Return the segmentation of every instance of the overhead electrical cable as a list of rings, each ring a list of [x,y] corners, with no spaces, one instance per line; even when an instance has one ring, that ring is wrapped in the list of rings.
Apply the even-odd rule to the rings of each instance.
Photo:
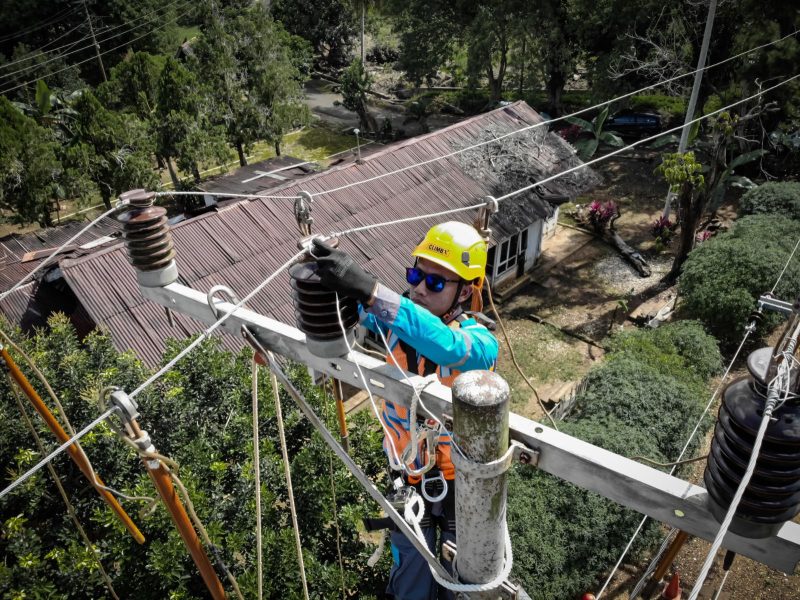
[[[171,360],[132,392],[129,397],[134,398],[171,369],[184,357],[197,347],[203,340],[207,338],[248,301],[305,253],[303,249],[292,256],[226,313],[203,332],[190,344]],[[668,134],[684,126],[680,126],[641,140],[597,158],[500,197],[499,202],[563,176],[594,164],[625,151]],[[485,202],[470,206],[410,217],[348,229],[340,232],[333,232],[322,238],[339,237],[362,231],[413,221],[427,219],[476,209],[485,206]],[[56,450],[0,493],[1,498],[32,475],[66,448],[112,414],[113,408],[104,413],[75,436]],[[762,96],[799,78],[800,74],[795,74],[772,86],[700,117],[689,123],[699,122],[727,110]],[[642,524],[637,531],[641,530]]]
[[[42,76],[17,85],[13,87],[0,91],[0,95],[4,95],[8,93],[36,82],[40,80],[73,68],[80,65],[97,59],[96,55],[92,57],[82,60]],[[101,56],[128,46],[134,42],[150,35],[154,32],[164,28],[171,24],[171,21],[167,21],[145,33],[124,43],[99,53]],[[175,21],[187,15],[191,11],[188,11],[176,16]]]
[[[75,7],[71,9],[65,9],[53,16],[51,19],[39,24],[5,36],[0,37],[0,44],[29,34],[44,28],[55,24],[63,20],[68,16],[79,9]]]
[[[20,73],[30,71],[55,61],[63,59],[67,56],[77,53],[95,49],[94,40],[87,45],[61,54],[58,54],[42,62],[27,66],[11,72],[0,73],[0,79],[8,78]],[[156,18],[139,24],[110,36],[103,39],[97,39],[97,43],[100,44],[130,33],[145,26],[151,25],[159,21],[159,17],[164,15],[156,15]],[[171,3],[157,10],[166,11],[173,5],[185,0],[174,0]],[[187,2],[180,8],[186,8],[192,4]],[[90,40],[92,36],[88,36],[77,43],[86,40]],[[29,58],[34,58],[42,55],[33,55]],[[3,68],[10,65],[2,65],[0,68]],[[47,53],[53,53],[56,50],[52,50]]]
[[[726,381],[730,372],[747,340],[754,331],[755,327],[752,323],[746,327],[744,335],[704,410],[700,416],[682,449],[674,466],[669,472],[671,476],[681,462],[691,443],[699,430],[703,420],[713,404]],[[649,517],[645,516],[629,541],[601,589],[595,596],[598,600],[606,589],[631,547]],[[674,527],[667,534],[660,550],[652,560],[647,570],[634,589],[631,598],[635,599],[636,595],[644,586],[645,580],[654,567],[666,547],[668,539],[674,532]],[[800,238],[798,238],[793,250],[786,261],[780,274],[772,289],[773,293],[792,260],[797,249],[800,244]]]

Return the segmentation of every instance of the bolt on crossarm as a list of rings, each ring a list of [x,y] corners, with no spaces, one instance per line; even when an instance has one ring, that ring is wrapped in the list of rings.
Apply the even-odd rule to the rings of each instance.
[[[104,483],[94,471],[83,450],[77,442],[67,448],[66,451],[92,485],[115,514],[137,543],[142,544],[145,540],[144,536],[113,494],[106,489]],[[70,437],[40,397],[27,378],[21,371],[5,347],[0,347],[0,355],[10,375],[29,400],[31,404],[61,444],[67,443]]]

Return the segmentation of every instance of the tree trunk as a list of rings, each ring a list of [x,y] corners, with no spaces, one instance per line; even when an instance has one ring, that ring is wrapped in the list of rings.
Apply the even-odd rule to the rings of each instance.
[[[281,156],[281,152],[280,141],[275,141],[274,143],[275,153],[276,151],[276,156]]]
[[[676,281],[681,272],[683,265],[694,246],[697,226],[703,210],[703,202],[698,198],[694,200],[692,186],[688,183],[684,183],[679,193],[678,199],[681,213],[680,216],[681,227],[680,244],[671,269],[666,279],[671,282]]]
[[[163,158],[160,154],[156,154],[155,156],[158,168],[162,170],[166,168],[165,162]]]
[[[645,260],[639,252],[630,246],[619,236],[614,227],[614,222],[622,215],[619,212],[610,220],[608,229],[606,233],[607,241],[616,248],[621,255],[634,267],[642,278],[651,276],[651,269]]]
[[[366,0],[361,0],[361,30],[360,34],[361,52],[361,57],[362,65],[365,65],[366,61],[365,48],[365,22]]]
[[[195,184],[200,184],[201,182],[201,178],[198,166],[195,162],[192,166],[192,173],[194,180]]]
[[[248,165],[247,160],[244,151],[243,145],[240,141],[236,141],[236,149],[238,154],[240,165],[243,167]]]
[[[171,157],[165,157],[165,161],[171,180],[173,184],[173,189],[178,190],[180,186],[180,181],[175,170]]]
[[[566,80],[563,72],[556,70],[554,70],[549,72],[549,78],[547,83],[548,97],[548,106],[552,117],[556,117],[560,116],[562,108],[561,105],[561,99]]]
[[[519,82],[519,92],[518,90],[519,99],[522,99],[523,94],[524,90],[525,68],[526,39],[523,35],[522,43],[521,58],[521,62]]]

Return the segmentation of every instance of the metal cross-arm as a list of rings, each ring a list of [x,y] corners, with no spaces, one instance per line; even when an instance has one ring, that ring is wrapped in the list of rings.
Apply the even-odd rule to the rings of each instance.
[[[519,459],[562,479],[698,537],[713,540],[720,526],[708,507],[708,495],[705,489],[512,413],[510,419],[510,437],[537,452],[533,455],[523,452]],[[241,307],[224,322],[221,328],[238,338],[243,326],[248,328],[264,348],[291,360],[306,364],[312,369],[362,389],[368,386],[378,395],[404,407],[410,406],[420,376],[406,376],[396,368],[380,360],[355,351],[341,358],[319,358],[308,350],[305,334],[293,327]],[[774,536],[751,540],[728,532],[722,545],[726,548],[786,573],[792,573],[800,559],[800,525],[788,521]],[[140,288],[144,297],[207,324],[214,323],[218,318],[209,306],[206,294],[175,282],[162,288]],[[424,406],[444,422],[452,417],[451,389],[434,381],[419,392]],[[233,310],[235,304],[218,301],[215,306],[220,315]],[[355,365],[360,365],[367,381],[362,380]]]

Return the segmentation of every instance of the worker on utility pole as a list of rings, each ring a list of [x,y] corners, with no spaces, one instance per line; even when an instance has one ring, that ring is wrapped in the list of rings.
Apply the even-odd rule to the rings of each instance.
[[[379,282],[377,278],[360,267],[350,255],[316,240],[312,250],[318,264],[318,273],[323,284],[345,296],[358,299],[362,306],[362,324],[375,333],[383,332],[391,352],[386,361],[423,377],[433,374],[448,387],[461,372],[480,369],[493,370],[497,358],[498,342],[491,332],[471,315],[482,309],[481,291],[485,278],[488,244],[474,227],[460,222],[448,222],[432,227],[413,252],[414,264],[405,270],[410,289],[402,296]],[[384,399],[381,416],[385,426],[384,448],[394,469],[401,470],[405,484],[413,486],[426,502],[422,529],[432,553],[446,541],[455,541],[455,470],[450,457],[451,437],[447,430],[438,430],[435,448],[428,448],[424,441],[419,442],[416,452],[410,451],[412,435],[435,425],[422,418],[411,424],[408,410]],[[393,563],[386,595],[397,600],[436,600],[444,595],[433,578],[425,560],[402,533],[391,531]],[[429,471],[415,476],[408,471],[419,472],[430,464],[428,452],[435,452],[435,463]],[[401,459],[415,457],[408,463]],[[469,303],[470,311],[463,309]]]

